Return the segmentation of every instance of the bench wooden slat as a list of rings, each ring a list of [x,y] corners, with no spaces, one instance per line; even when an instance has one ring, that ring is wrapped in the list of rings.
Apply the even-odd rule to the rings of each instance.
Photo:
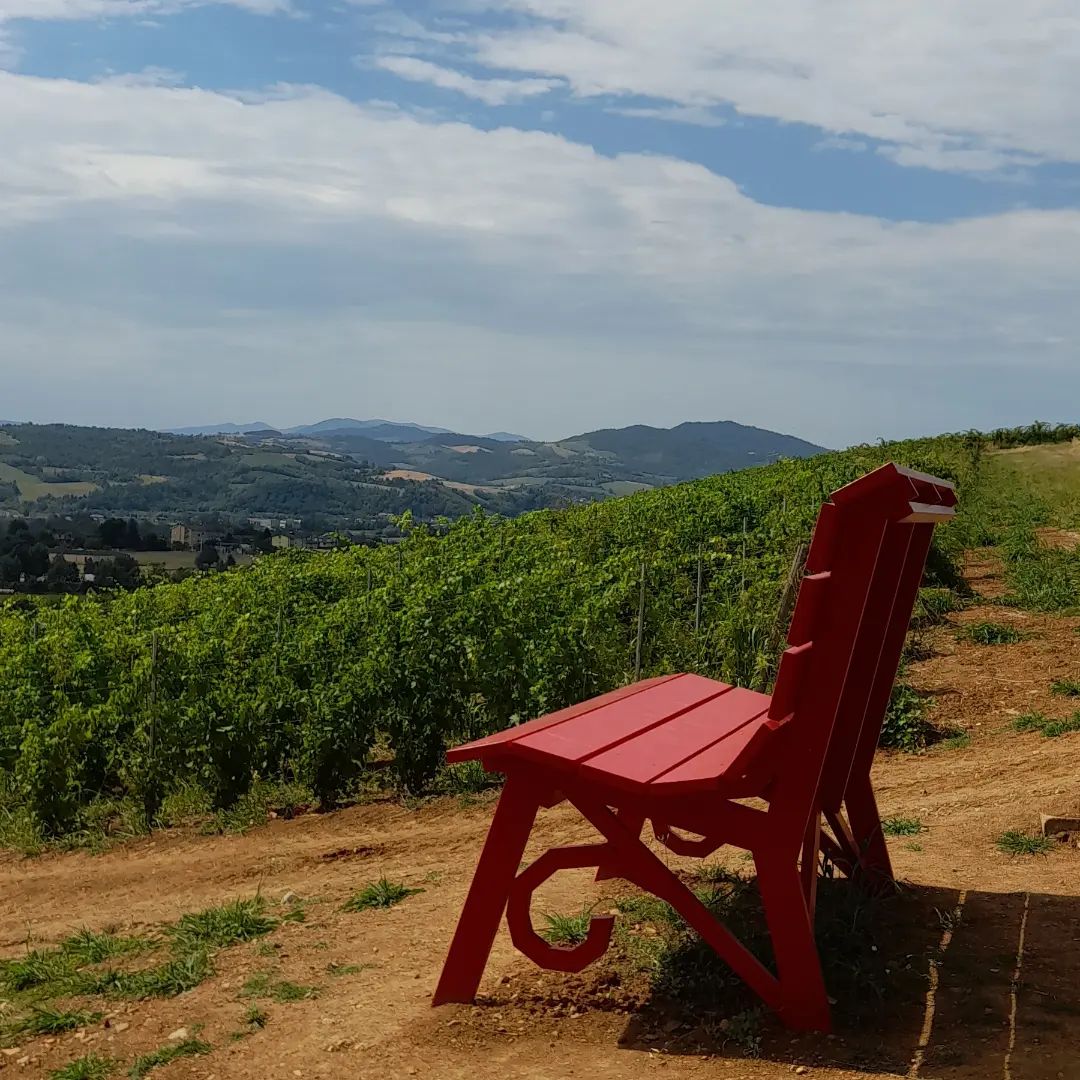
[[[731,691],[732,687],[697,675],[687,674],[637,695],[629,702],[614,702],[576,718],[572,724],[560,724],[514,740],[513,751],[516,755],[537,759],[556,757],[568,762],[580,762],[669,720],[673,716]]]
[[[767,713],[770,701],[768,696],[740,688],[728,687],[725,693],[676,716],[586,760],[581,767],[583,774],[620,783],[645,784],[653,781],[719,742],[736,738],[742,729]]]

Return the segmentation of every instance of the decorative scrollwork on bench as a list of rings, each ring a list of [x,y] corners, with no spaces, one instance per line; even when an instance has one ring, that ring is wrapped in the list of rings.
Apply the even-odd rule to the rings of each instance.
[[[557,848],[548,851],[517,876],[510,887],[506,914],[512,940],[517,949],[543,968],[566,972],[580,972],[606,952],[610,944],[615,919],[609,915],[592,917],[586,937],[581,943],[570,947],[554,945],[541,938],[534,929],[530,912],[532,896],[538,888],[559,871],[614,864],[618,858],[609,843]]]

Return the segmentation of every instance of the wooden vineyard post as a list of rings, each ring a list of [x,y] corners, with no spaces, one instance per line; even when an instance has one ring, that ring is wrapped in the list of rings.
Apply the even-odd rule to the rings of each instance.
[[[640,680],[642,663],[642,655],[645,613],[646,591],[646,562],[642,559],[641,566],[639,602],[635,654],[635,681]]]

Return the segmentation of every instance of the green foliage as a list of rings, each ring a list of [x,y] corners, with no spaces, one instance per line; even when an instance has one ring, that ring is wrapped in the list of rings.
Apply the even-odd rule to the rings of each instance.
[[[181,953],[157,966],[133,972],[114,968],[80,974],[75,984],[77,992],[131,1000],[175,997],[196,987],[214,973],[208,952],[202,948]]]
[[[6,1030],[12,1036],[19,1037],[63,1034],[94,1023],[101,1019],[101,1014],[82,1011],[73,1011],[41,1006],[33,1006],[29,1014],[14,1021]]]
[[[580,912],[572,915],[550,914],[543,914],[545,925],[540,932],[541,936],[553,945],[574,945],[584,941],[588,933],[592,916],[592,908],[586,907]]]
[[[977,644],[988,645],[1014,644],[1023,640],[1024,636],[1021,632],[1011,625],[986,621],[975,622],[964,627],[960,636]]]
[[[1055,844],[1051,838],[1036,834],[1032,834],[1016,830],[1010,830],[1001,835],[996,842],[998,848],[1003,852],[1013,856],[1028,855],[1044,855],[1054,848]]]
[[[1054,694],[1069,697],[1080,697],[1080,680],[1070,678],[1056,681],[1052,684],[1051,689]]]
[[[891,837],[912,836],[920,833],[925,830],[922,823],[918,818],[898,817],[890,817],[882,820],[882,830],[885,835]]]
[[[977,490],[978,444],[958,436],[874,446],[770,465],[565,511],[540,511],[509,521],[479,513],[440,528],[419,528],[404,519],[401,545],[313,553],[290,550],[237,570],[119,594],[67,597],[49,608],[0,606],[0,832],[27,848],[61,837],[91,836],[91,807],[142,807],[144,824],[182,820],[197,807],[214,815],[211,827],[240,828],[313,799],[333,807],[370,781],[373,753],[390,759],[380,774],[404,792],[430,791],[448,744],[485,735],[624,684],[633,678],[641,562],[646,562],[646,604],[641,675],[687,670],[766,691],[775,675],[782,633],[776,617],[794,551],[807,540],[823,496],[889,459],[957,480],[966,492]],[[960,532],[940,530],[922,603],[925,618],[939,617],[948,605],[940,589],[953,587]],[[915,749],[927,739],[920,711],[910,690],[895,697],[884,742]],[[700,630],[694,631],[699,550],[703,583]],[[477,778],[454,773],[439,781],[469,789]]]
[[[913,752],[924,749],[937,733],[928,720],[926,700],[913,687],[901,682],[894,687],[882,729],[880,745],[885,748]]]
[[[318,992],[317,988],[304,986],[289,981],[277,980],[267,973],[263,972],[249,978],[242,987],[240,994],[241,998],[253,998],[257,999],[268,998],[279,1004],[283,1004],[307,1000],[317,996]],[[250,1008],[247,1016],[254,1015]]]
[[[1071,717],[1059,719],[1050,718],[1040,713],[1028,713],[1016,718],[1013,722],[1013,729],[1019,732],[1038,731],[1048,738],[1054,738],[1080,730],[1080,711]]]
[[[128,1077],[132,1080],[141,1080],[156,1068],[166,1065],[178,1059],[204,1055],[210,1053],[212,1048],[208,1043],[197,1038],[189,1038],[182,1041],[165,1045],[153,1052],[142,1055],[136,1059],[128,1071]]]
[[[371,909],[392,907],[411,896],[425,891],[418,888],[410,888],[401,883],[393,882],[384,877],[366,885],[343,905],[342,911],[356,913]]]
[[[110,1059],[94,1053],[90,1053],[79,1058],[58,1069],[52,1071],[49,1075],[50,1080],[107,1080],[115,1071],[116,1063]]]
[[[196,913],[186,914],[167,931],[177,951],[186,952],[203,949],[224,947],[239,942],[249,941],[271,932],[278,924],[278,920],[266,914],[265,902],[261,896],[245,900],[240,899]]]

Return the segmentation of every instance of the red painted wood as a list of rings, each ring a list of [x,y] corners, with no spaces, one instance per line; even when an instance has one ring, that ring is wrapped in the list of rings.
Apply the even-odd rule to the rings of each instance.
[[[535,760],[554,758],[567,762],[580,762],[618,744],[635,737],[655,726],[669,722],[672,717],[712,699],[731,693],[733,687],[695,675],[687,674],[649,689],[627,700],[604,705],[575,719],[573,723],[563,723],[514,740],[513,749],[515,754]]]
[[[770,700],[768,696],[739,688],[730,688],[721,695],[683,712],[609,749],[590,756],[580,763],[581,773],[618,784],[648,784],[710,748],[730,741],[740,746],[745,742],[739,738],[747,726],[767,712]],[[737,749],[729,755],[734,760]]]
[[[870,885],[888,883],[893,875],[868,772],[935,525],[953,515],[957,495],[949,482],[889,465],[836,492],[820,514],[774,695],[770,697],[689,674],[638,683],[450,752],[449,761],[478,757],[509,776],[435,999],[467,1001],[476,991],[500,915],[510,900],[514,943],[544,967],[576,971],[597,957],[609,943],[610,923],[598,923],[581,951],[554,950],[535,935],[528,917],[528,899],[539,880],[561,866],[600,864],[600,876],[623,876],[672,904],[732,968],[792,1027],[829,1030],[829,1012],[813,930],[817,853],[823,849],[842,871]],[[644,819],[684,854],[702,856],[729,842],[753,852],[779,976],[767,971],[639,839]],[[552,791],[568,799],[609,841],[591,851],[556,849],[523,875],[516,868],[537,807],[553,801]],[[733,801],[746,795],[760,796],[770,805],[767,812]],[[835,833],[835,840],[819,830],[822,813]],[[671,832],[674,828],[698,834],[699,841]]]
[[[494,734],[487,737],[449,750],[446,755],[448,764],[482,757],[491,750],[515,741],[525,735],[556,726],[611,703],[623,700],[646,691],[653,687],[681,678],[678,673],[649,679],[623,687],[575,705]]]

